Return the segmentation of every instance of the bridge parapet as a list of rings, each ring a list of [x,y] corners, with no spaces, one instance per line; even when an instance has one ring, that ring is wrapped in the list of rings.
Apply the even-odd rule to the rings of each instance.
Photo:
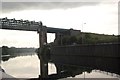
[[[34,31],[38,31],[36,30],[40,27],[38,26],[43,26],[41,21],[39,22],[32,21],[24,20],[20,19],[22,20],[15,20],[15,18],[11,19],[7,19],[7,17],[5,18],[0,18],[0,24],[2,27],[2,29],[6,29],[17,30],[23,30]]]
[[[44,25],[43,25],[41,21],[38,22],[26,20],[21,20],[23,19],[19,20],[14,19],[16,18],[10,19],[9,20],[6,16],[6,18],[0,18],[0,29],[4,29],[17,30],[31,31],[39,31],[37,30],[41,27],[47,27],[47,32],[50,33],[59,33],[57,32],[61,33],[65,32],[70,30],[71,29],[66,29],[58,28],[48,27]]]
[[[41,20],[40,22],[31,21],[27,20],[21,20],[23,19],[19,20],[15,20],[15,18],[11,19],[7,19],[7,17],[5,18],[0,18],[0,20],[1,24],[11,26],[15,25],[13,26],[22,25],[36,25],[34,26],[42,25],[42,24]]]

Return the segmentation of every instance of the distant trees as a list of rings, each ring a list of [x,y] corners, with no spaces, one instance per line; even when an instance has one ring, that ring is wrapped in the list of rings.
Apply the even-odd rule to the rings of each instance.
[[[35,48],[18,48],[5,46],[4,46],[0,47],[0,49],[2,54],[2,58],[0,60],[5,61],[9,60],[11,58],[15,58],[13,57],[19,56],[24,54],[25,55],[31,55],[31,53],[34,54],[35,50]]]
[[[62,41],[62,45],[66,45],[79,44],[92,44],[105,43],[113,43],[120,42],[117,40],[120,40],[120,36],[110,35],[99,34],[91,33],[82,33],[82,34],[74,36],[63,36],[61,40],[58,41],[58,42],[60,45]]]
[[[120,35],[118,35],[118,40],[120,43]]]
[[[75,44],[79,41],[77,41],[77,37],[75,36],[66,36],[68,37],[63,37],[62,40],[62,44],[64,45]]]
[[[20,48],[10,47],[10,48],[7,46],[2,46],[2,55],[12,55],[16,53],[20,53],[29,52],[27,53],[31,52],[35,52],[35,48]]]
[[[9,53],[8,49],[10,49],[6,46],[2,46],[2,55],[8,55]]]

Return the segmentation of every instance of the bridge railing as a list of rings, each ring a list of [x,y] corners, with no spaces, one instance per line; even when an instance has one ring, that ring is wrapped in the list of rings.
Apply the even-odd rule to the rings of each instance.
[[[14,19],[16,18],[10,19],[9,20],[6,16],[5,18],[0,18],[0,29],[5,29],[14,30],[18,30],[31,31],[38,31],[38,29],[43,27],[47,27],[48,28],[46,28],[48,33],[61,33],[69,30],[71,29],[64,29],[60,28],[48,27],[47,26],[43,25],[41,21],[38,22],[26,20],[21,20],[23,19],[19,20]]]
[[[28,26],[38,26],[42,24],[41,20],[40,22],[31,21],[25,20],[20,19],[22,20],[15,20],[15,18],[11,19],[7,19],[7,17],[5,18],[0,18],[0,25],[5,26],[13,26],[11,27],[20,26],[25,26],[23,27]]]

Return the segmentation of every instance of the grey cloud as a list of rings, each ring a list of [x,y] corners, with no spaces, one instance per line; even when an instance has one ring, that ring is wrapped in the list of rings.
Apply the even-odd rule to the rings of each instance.
[[[2,12],[4,13],[8,12],[7,13],[9,12],[22,10],[37,9],[44,9],[42,10],[48,9],[46,10],[55,9],[65,9],[74,8],[82,6],[86,6],[95,5],[99,3],[97,2],[2,2]]]
[[[119,0],[118,7],[118,35],[120,35],[120,2]]]

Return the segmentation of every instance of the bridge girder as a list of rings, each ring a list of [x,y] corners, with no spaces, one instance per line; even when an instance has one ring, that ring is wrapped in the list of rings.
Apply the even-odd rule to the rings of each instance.
[[[0,29],[4,29],[13,30],[17,30],[30,31],[38,31],[38,29],[42,27],[46,27],[46,26],[43,25],[41,21],[39,22],[24,20],[20,19],[22,20],[15,20],[15,17],[14,19],[0,18]],[[59,33],[57,32],[61,33],[65,31],[68,31],[69,29],[55,28],[51,27],[47,27],[47,32],[48,33]]]

